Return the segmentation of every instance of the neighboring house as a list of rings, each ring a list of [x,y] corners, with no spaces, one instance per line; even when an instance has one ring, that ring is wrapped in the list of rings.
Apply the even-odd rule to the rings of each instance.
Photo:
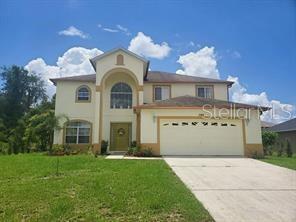
[[[91,145],[95,151],[99,151],[102,140],[109,141],[109,152],[127,150],[134,139],[141,148],[151,148],[156,155],[243,155],[248,156],[262,153],[261,126],[259,117],[262,112],[255,106],[228,102],[228,90],[234,82],[155,71],[149,71],[149,61],[123,48],[118,48],[91,59],[90,61],[96,74],[50,79],[56,86],[56,115],[66,114],[71,121],[64,123],[64,129],[60,131],[55,131],[54,144],[66,144],[83,149]],[[269,108],[261,108],[265,111]]]
[[[292,119],[287,121],[273,126],[268,129],[270,131],[277,132],[278,134],[278,142],[282,143],[286,146],[287,141],[288,139],[294,152],[296,152],[296,118]]]
[[[269,122],[265,121],[261,121],[261,129],[264,130],[269,128],[275,125],[274,123]]]

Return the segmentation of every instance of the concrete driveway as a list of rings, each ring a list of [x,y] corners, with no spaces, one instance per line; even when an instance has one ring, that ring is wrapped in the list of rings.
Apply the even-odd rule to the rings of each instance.
[[[165,160],[179,177],[203,204],[217,222],[238,222],[242,221],[255,222],[263,222],[284,221],[282,222],[296,221],[296,171],[291,170],[265,163],[257,160],[245,158],[221,158],[175,157],[164,157]]]

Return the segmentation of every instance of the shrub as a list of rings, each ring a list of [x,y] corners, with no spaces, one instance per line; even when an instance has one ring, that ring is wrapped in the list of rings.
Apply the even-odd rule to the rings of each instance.
[[[258,154],[258,152],[256,151],[254,152],[253,152],[251,157],[254,159],[263,159],[264,158],[262,154]]]
[[[127,153],[127,155],[132,156],[136,156],[138,152],[139,153],[140,152],[140,148],[138,147],[129,147]]]
[[[140,157],[151,157],[153,156],[152,149],[150,148],[141,150],[139,147],[130,147],[129,149],[128,147],[127,155],[131,156]]]
[[[152,157],[153,156],[152,149],[150,148],[146,149],[145,148],[142,152],[144,157]]]
[[[93,145],[89,145],[87,148],[87,154],[92,155],[94,152],[93,153],[94,147]],[[76,154],[76,153],[75,152],[75,154]]]
[[[287,141],[287,145],[286,152],[288,157],[292,157],[293,155],[293,151],[291,147],[290,141],[288,139]]]
[[[9,152],[9,144],[4,142],[1,142],[0,140],[0,154],[8,154]]]
[[[264,131],[262,134],[262,139],[264,151],[264,155],[271,154],[272,154],[272,150],[271,148],[275,143],[278,136],[278,134],[274,132],[268,131]]]
[[[54,144],[52,147],[51,153],[49,154],[54,155],[63,155],[64,153],[64,146],[59,144]]]
[[[71,149],[70,145],[69,144],[65,144],[61,147],[63,148],[63,152],[67,155],[70,155],[72,150]]]
[[[107,152],[108,145],[108,141],[102,140],[101,145],[101,154],[106,154]]]
[[[132,141],[131,143],[131,147],[137,147],[137,142],[136,141]]]
[[[283,155],[284,149],[284,145],[282,141],[279,145],[279,150],[278,148],[277,156],[280,157]]]

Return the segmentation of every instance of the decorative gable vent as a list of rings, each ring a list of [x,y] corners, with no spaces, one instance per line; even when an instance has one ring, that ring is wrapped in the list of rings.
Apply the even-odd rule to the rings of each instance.
[[[116,59],[117,57],[116,65],[124,65],[124,59],[123,55],[119,54],[120,55],[117,55]]]

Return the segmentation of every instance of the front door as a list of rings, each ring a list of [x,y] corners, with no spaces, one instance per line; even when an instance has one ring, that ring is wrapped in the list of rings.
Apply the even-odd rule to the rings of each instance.
[[[130,137],[131,133],[130,132],[131,127],[131,123],[111,123],[111,137],[110,141],[111,141],[110,147],[110,151],[127,151],[128,148],[130,143]]]

